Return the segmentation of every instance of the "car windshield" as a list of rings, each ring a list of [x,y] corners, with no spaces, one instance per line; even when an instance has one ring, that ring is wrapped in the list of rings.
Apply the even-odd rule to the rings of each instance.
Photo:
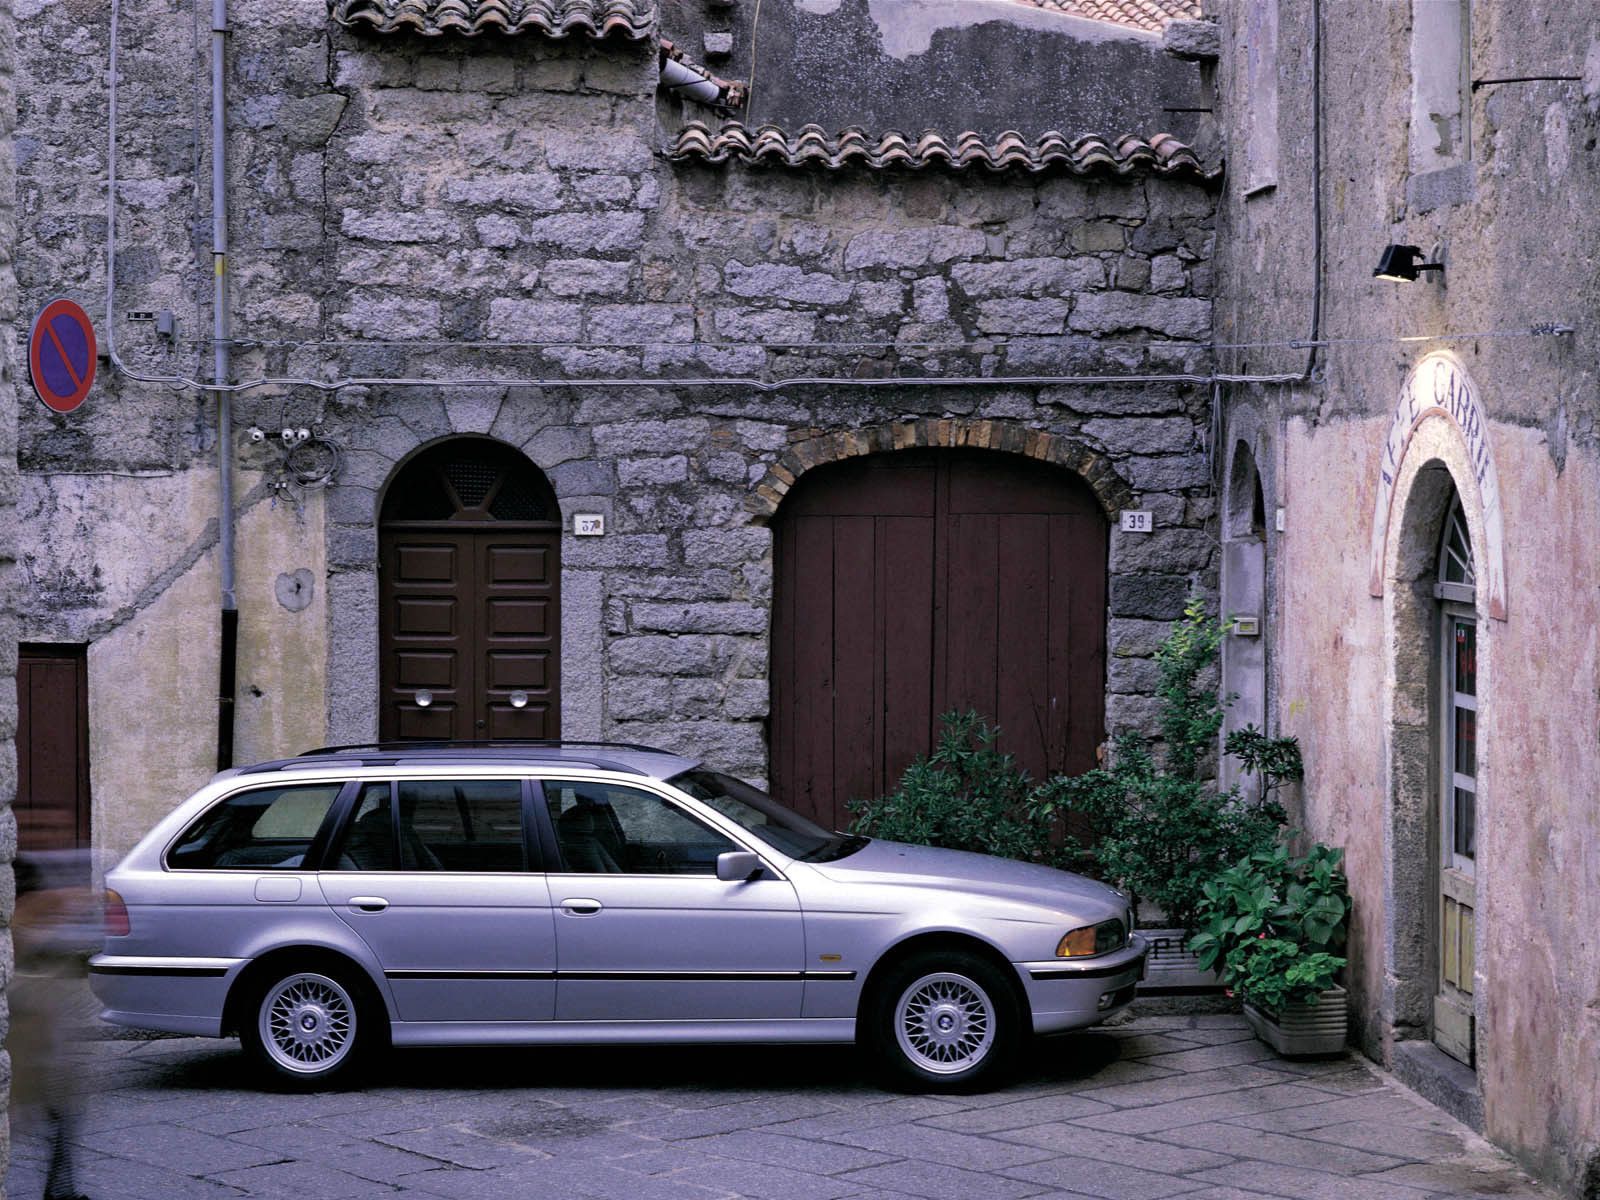
[[[787,808],[759,790],[733,777],[714,771],[697,769],[682,773],[668,780],[670,784],[711,807],[772,846],[793,858],[811,861],[831,861],[855,852],[867,843],[867,838],[828,831],[807,818]]]

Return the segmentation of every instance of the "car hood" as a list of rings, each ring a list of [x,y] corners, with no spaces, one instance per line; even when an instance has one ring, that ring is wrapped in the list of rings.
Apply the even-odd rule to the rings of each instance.
[[[1079,875],[1048,867],[975,853],[875,840],[843,859],[810,865],[827,878],[842,883],[880,883],[954,890],[1027,903],[1079,910],[1104,910],[1107,916],[1123,916],[1129,905],[1127,898],[1111,887]],[[1086,920],[1094,913],[1083,911]]]

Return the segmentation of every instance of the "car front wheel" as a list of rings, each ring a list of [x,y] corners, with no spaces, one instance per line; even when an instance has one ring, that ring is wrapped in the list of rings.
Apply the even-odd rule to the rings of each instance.
[[[259,989],[241,1029],[241,1041],[271,1079],[299,1087],[323,1086],[351,1077],[373,1040],[371,1009],[363,1003],[363,991],[345,971],[319,965],[315,968],[273,972]]]
[[[979,956],[961,952],[930,952],[913,956],[890,973],[876,992],[870,1023],[873,1046],[893,1083],[919,1091],[976,1091],[999,1085],[1008,1073],[1023,1035],[1021,1013],[1012,986],[995,966]]]

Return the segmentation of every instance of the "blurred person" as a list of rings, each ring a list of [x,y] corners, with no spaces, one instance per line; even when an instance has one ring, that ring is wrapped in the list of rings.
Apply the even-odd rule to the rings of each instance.
[[[42,1118],[49,1151],[44,1200],[86,1200],[75,1184],[73,1159],[82,1092],[81,1064],[74,1062],[73,1048],[84,1040],[89,999],[86,982],[88,956],[98,950],[102,934],[98,899],[90,890],[91,866],[87,850],[20,853],[14,864],[16,903],[12,926],[16,966],[10,989],[11,1019],[9,1042],[13,1063],[12,1109],[31,1109]]]

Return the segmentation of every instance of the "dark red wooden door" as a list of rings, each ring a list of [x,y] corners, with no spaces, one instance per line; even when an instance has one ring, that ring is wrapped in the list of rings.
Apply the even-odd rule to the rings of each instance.
[[[90,845],[90,787],[88,741],[86,646],[74,645],[23,645],[19,649],[17,680],[18,716],[16,743],[19,783],[15,805],[19,848],[26,851],[82,848]]]
[[[779,798],[831,826],[842,827],[852,819],[846,802],[890,791],[911,759],[931,749],[943,711],[974,708],[1003,729],[1002,745],[1034,774],[1090,769],[1103,734],[1107,525],[1091,492],[1068,472],[1029,460],[985,452],[943,451],[872,456],[813,471],[789,494],[776,521],[771,730],[772,784]]]
[[[531,463],[511,449],[483,439],[459,439],[423,453],[391,484],[384,508],[380,546],[381,736],[386,740],[546,739],[559,737],[559,512],[547,482]]]

